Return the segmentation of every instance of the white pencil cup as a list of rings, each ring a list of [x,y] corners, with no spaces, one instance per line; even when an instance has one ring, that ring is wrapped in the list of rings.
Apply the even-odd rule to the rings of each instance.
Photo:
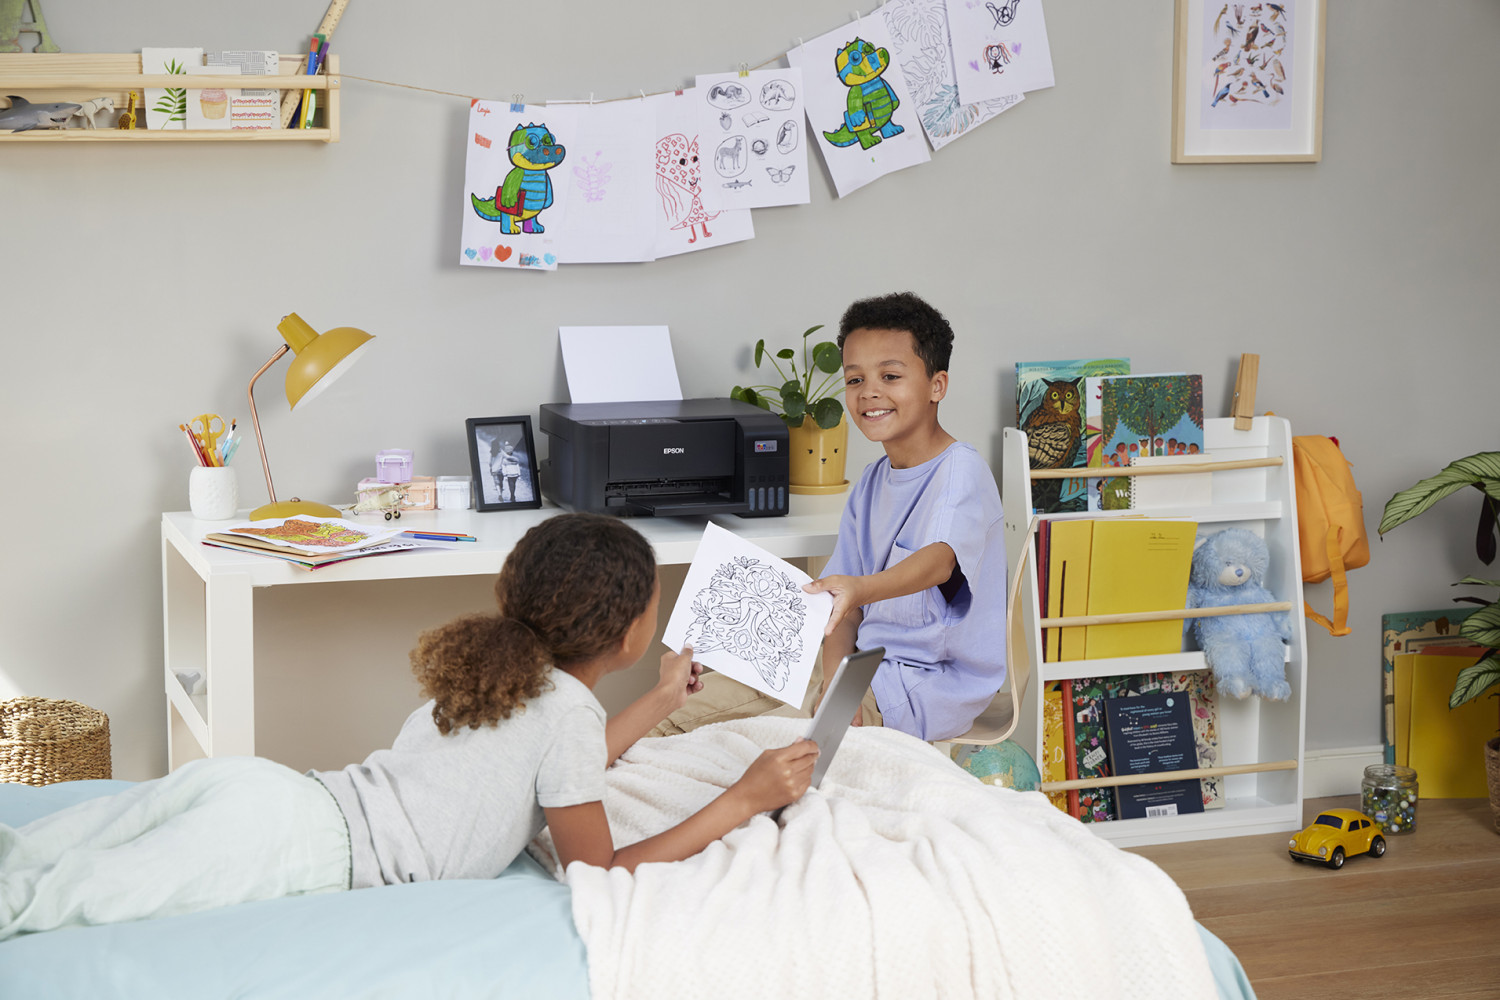
[[[222,466],[218,467],[196,466],[191,469],[189,485],[189,499],[190,509],[194,517],[203,520],[225,520],[235,518],[238,507],[237,480],[235,471],[232,467]]]

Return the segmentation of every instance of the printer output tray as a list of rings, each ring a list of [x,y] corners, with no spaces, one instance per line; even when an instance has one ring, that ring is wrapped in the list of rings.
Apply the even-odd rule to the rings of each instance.
[[[650,496],[635,496],[612,498],[608,501],[610,507],[634,508],[657,516],[704,516],[718,514],[737,514],[747,511],[748,505],[744,502],[731,499],[718,494],[674,494],[656,497]]]

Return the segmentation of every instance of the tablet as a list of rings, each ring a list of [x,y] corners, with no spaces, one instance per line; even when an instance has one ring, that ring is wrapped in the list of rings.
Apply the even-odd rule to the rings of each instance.
[[[877,669],[885,656],[884,646],[866,650],[855,650],[841,661],[827,691],[804,736],[816,742],[820,752],[812,775],[810,787],[818,787],[854,717]]]

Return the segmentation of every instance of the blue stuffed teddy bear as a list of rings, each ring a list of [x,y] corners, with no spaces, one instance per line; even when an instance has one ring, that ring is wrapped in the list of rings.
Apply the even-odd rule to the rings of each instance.
[[[1189,619],[1185,625],[1192,631],[1222,691],[1239,700],[1253,693],[1272,700],[1286,700],[1290,694],[1290,685],[1285,677],[1284,643],[1293,637],[1288,612],[1266,612]],[[1261,584],[1269,564],[1268,548],[1262,538],[1245,528],[1229,528],[1204,538],[1193,554],[1187,602],[1188,609],[1276,602],[1277,598]]]

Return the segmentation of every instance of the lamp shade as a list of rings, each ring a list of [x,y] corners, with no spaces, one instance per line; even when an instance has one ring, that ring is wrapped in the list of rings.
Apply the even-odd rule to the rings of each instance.
[[[294,412],[298,405],[315,397],[330,385],[357,360],[373,337],[363,331],[349,327],[335,328],[320,335],[296,314],[292,313],[284,317],[278,328],[294,355],[285,382],[287,399]]]

